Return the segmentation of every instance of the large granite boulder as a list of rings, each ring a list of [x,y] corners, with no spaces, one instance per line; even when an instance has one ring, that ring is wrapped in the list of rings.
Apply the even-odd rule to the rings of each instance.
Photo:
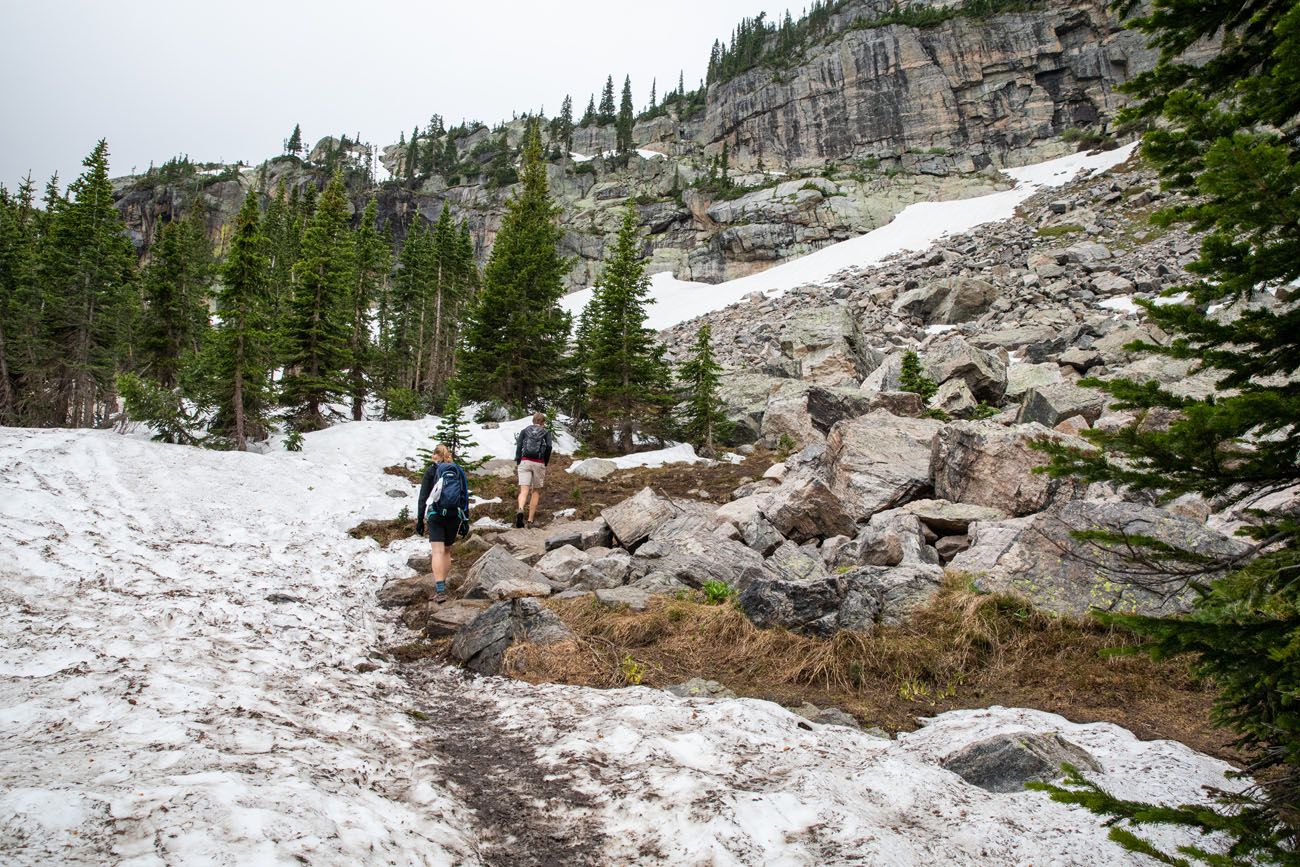
[[[876,410],[862,417],[837,423],[831,430],[827,440],[826,462],[831,488],[854,519],[864,520],[873,514],[928,494],[931,488],[930,457],[936,435],[943,426],[937,420],[899,417],[883,410]]]
[[[927,349],[924,356],[924,367],[928,376],[941,385],[954,380],[962,380],[977,400],[995,404],[1001,401],[1007,388],[1007,367],[997,355],[990,351],[972,346],[960,337],[952,337]]]
[[[871,411],[872,398],[865,395],[858,389],[836,388],[813,386],[806,391],[806,408],[812,427],[824,436],[836,422],[861,416]]]
[[[856,531],[855,521],[832,490],[818,478],[806,475],[789,476],[774,490],[767,494],[760,507],[763,517],[785,538],[800,542],[840,535],[851,535]]]
[[[453,636],[462,628],[472,622],[489,606],[486,602],[474,600],[456,600],[443,603],[426,603],[428,610],[421,627],[428,638],[443,638]]]
[[[1052,502],[1081,495],[1083,486],[1075,480],[1053,478],[1033,471],[1047,463],[1047,456],[1030,445],[1037,439],[1047,438],[1088,448],[1086,441],[1051,431],[1037,424],[1008,428],[991,421],[965,421],[948,424],[935,438],[930,466],[933,473],[935,496],[940,499],[1003,510],[1013,515],[1025,515],[1043,510]]]
[[[589,591],[622,586],[627,580],[632,568],[632,555],[621,549],[615,549],[603,557],[597,558],[579,567],[572,578],[571,588],[575,590]]]
[[[466,598],[479,599],[491,598],[495,587],[499,584],[514,586],[526,584],[531,585],[546,585],[549,589],[549,583],[540,572],[510,554],[507,548],[501,545],[496,545],[480,557],[467,573],[464,589]]]
[[[1105,409],[1107,396],[1099,391],[1064,382],[1058,384],[1029,389],[1025,394],[1016,421],[1022,423],[1036,422],[1048,428],[1054,427],[1063,420],[1082,415],[1090,423],[1100,418]]]
[[[422,574],[422,575],[394,578],[387,581],[377,592],[377,597],[380,607],[385,608],[403,607],[417,604],[431,597],[434,593],[435,580],[433,574]]]
[[[708,581],[719,581],[741,590],[764,575],[762,556],[741,542],[724,538],[714,534],[696,532],[678,536],[665,540],[649,540],[639,547],[631,560],[628,583],[633,583],[654,574],[682,585],[698,588]]]
[[[933,565],[939,562],[936,551],[927,544],[921,520],[915,515],[908,513],[904,507],[877,513],[870,518],[866,527],[854,538],[836,550],[835,565],[842,568],[854,568],[865,565],[884,566],[896,566],[904,563]]]
[[[590,458],[573,463],[568,469],[569,473],[588,480],[595,481],[602,480],[618,470],[618,466],[614,461],[600,458]]]
[[[834,304],[799,311],[784,321],[780,336],[781,350],[800,364],[800,378],[809,383],[836,386],[855,386],[870,372],[869,355],[864,347],[863,339],[853,312],[847,305]]]
[[[571,584],[578,569],[590,562],[592,558],[585,552],[571,545],[565,545],[549,551],[535,564],[535,568],[553,583],[565,587]]]
[[[572,639],[573,634],[557,615],[540,605],[535,599],[524,598],[494,603],[468,624],[457,632],[451,647],[451,654],[471,671],[491,675],[500,673],[505,653],[513,645],[519,643],[547,644]]]
[[[553,526],[545,539],[544,546],[547,552],[568,545],[584,551],[594,548],[609,548],[612,541],[610,527],[599,517],[590,521],[568,523],[561,526]]]
[[[765,561],[765,566],[769,572],[790,580],[805,581],[826,577],[828,573],[822,558],[815,548],[810,549],[787,540],[776,549]]]
[[[648,538],[653,530],[677,515],[679,511],[671,502],[657,494],[647,486],[630,498],[603,510],[601,516],[610,529],[614,540],[618,545],[631,550]]]
[[[1041,388],[1058,384],[1063,382],[1060,364],[1053,362],[1041,363],[1013,363],[1007,367],[1007,383],[1005,393],[1006,398],[1020,398],[1031,389]]]
[[[1247,543],[1215,532],[1202,523],[1153,506],[1132,503],[1077,500],[1037,515],[989,523],[976,522],[970,526],[971,547],[953,557],[950,568],[972,574],[979,589],[989,592],[1007,592],[1026,598],[1036,607],[1062,614],[1081,615],[1093,609],[1126,613],[1165,615],[1187,610],[1193,595],[1180,580],[1150,575],[1146,568],[1093,542],[1074,539],[1073,531],[1103,530],[1147,537],[1205,556],[1224,557],[1242,553]]]
[[[906,292],[895,301],[892,308],[895,313],[916,317],[927,324],[956,324],[976,318],[988,309],[989,305],[997,298],[997,289],[993,284],[977,278],[960,276],[939,279]]]
[[[940,535],[962,534],[966,533],[971,523],[978,521],[998,521],[1009,517],[1007,513],[997,508],[968,503],[961,503],[938,499],[924,499],[911,502],[901,507],[899,511],[917,516],[921,521]]]

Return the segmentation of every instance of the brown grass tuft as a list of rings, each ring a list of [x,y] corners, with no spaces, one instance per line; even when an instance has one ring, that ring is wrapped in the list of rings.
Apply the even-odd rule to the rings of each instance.
[[[1036,611],[1015,596],[974,593],[962,577],[951,576],[939,594],[907,623],[880,627],[872,634],[841,632],[826,640],[777,629],[757,629],[734,605],[711,606],[695,601],[658,596],[644,613],[610,609],[591,599],[553,600],[548,604],[576,634],[578,639],[555,645],[515,647],[506,656],[506,672],[523,680],[614,687],[637,683],[661,688],[696,676],[718,680],[739,693],[794,705],[807,701],[845,708],[867,722],[895,730],[913,728],[916,716],[957,708],[1000,704],[1039,707],[1080,721],[1106,720],[1125,725],[1143,736],[1174,737],[1203,750],[1230,756],[1225,739],[1207,723],[1212,693],[1178,662],[1154,663],[1144,656],[1103,656],[1106,649],[1137,646],[1135,637],[1086,619],[1057,617]]]

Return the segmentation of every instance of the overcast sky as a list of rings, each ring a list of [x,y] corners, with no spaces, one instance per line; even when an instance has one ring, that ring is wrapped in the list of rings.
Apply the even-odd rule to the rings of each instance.
[[[713,38],[725,37],[742,16],[782,14],[788,5],[754,0],[652,0],[645,2],[483,0],[449,3],[432,0],[277,0],[206,2],[187,0],[0,0],[0,182],[10,188],[30,169],[39,189],[56,169],[65,186],[99,138],[108,138],[113,175],[139,171],[183,152],[196,161],[257,162],[276,154],[296,122],[310,145],[326,134],[349,133],[383,146],[438,112],[451,124],[470,118],[492,123],[532,108],[555,114],[565,93],[572,93],[578,115],[611,73],[620,89],[624,74],[631,74],[636,107],[645,105],[652,77],[661,92],[674,86],[682,69],[690,89],[703,76]]]

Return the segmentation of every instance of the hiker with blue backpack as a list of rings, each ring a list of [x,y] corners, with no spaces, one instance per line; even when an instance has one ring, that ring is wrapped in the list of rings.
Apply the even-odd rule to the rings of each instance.
[[[445,443],[439,443],[433,451],[434,463],[426,469],[419,494],[416,529],[419,535],[424,535],[426,523],[431,547],[431,566],[435,581],[435,602],[440,603],[447,601],[446,582],[451,569],[451,548],[457,536],[467,535],[469,530],[469,493],[467,479],[463,469],[455,462],[450,449]]]
[[[534,413],[531,424],[523,429],[518,436],[515,457],[519,485],[518,506],[515,521],[515,528],[533,527],[541,492],[545,482],[546,469],[551,457],[552,447],[551,432],[545,427],[546,415],[540,411]],[[525,504],[532,493],[526,525],[524,518]]]

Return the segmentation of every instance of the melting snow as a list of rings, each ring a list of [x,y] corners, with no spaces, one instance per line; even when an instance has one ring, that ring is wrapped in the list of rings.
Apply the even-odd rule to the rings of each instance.
[[[1100,302],[1098,306],[1113,310],[1121,314],[1129,316],[1136,315],[1140,309],[1134,301],[1133,297],[1129,295],[1111,297]]]
[[[749,276],[714,285],[676,279],[669,271],[651,275],[650,303],[647,307],[647,326],[661,330],[740,301],[748,294],[759,291],[772,298],[798,286],[825,282],[843,270],[874,265],[899,252],[924,250],[944,236],[964,232],[986,223],[1012,217],[1016,207],[1041,189],[1059,187],[1081,174],[1096,175],[1127,160],[1137,144],[1097,154],[1074,154],[1034,165],[1003,171],[1017,183],[1012,189],[970,199],[940,202],[922,202],[909,205],[889,223],[856,238],[831,245],[805,256]],[[577,316],[592,296],[590,287],[568,295],[560,302],[565,309]]]

